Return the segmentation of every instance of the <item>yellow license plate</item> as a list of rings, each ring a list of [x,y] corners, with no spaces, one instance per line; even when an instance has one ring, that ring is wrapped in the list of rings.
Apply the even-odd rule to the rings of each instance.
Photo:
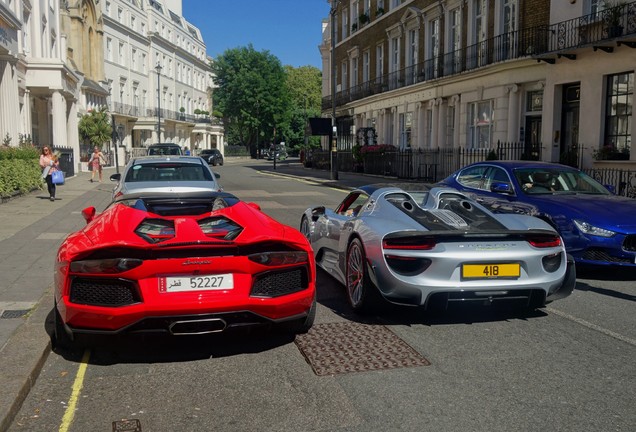
[[[513,264],[464,264],[462,267],[462,274],[463,278],[518,278],[520,275],[520,266],[517,262]]]

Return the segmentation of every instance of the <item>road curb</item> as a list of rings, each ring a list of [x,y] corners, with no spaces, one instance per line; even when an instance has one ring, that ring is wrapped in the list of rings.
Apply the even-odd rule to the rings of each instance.
[[[12,358],[11,362],[2,361],[2,364],[7,364],[11,366],[1,371],[1,379],[4,387],[0,393],[0,432],[6,432],[12,424],[24,401],[33,387],[51,351],[51,341],[46,329],[47,318],[52,309],[53,301],[52,284],[45,292],[30,312],[23,324],[18,327],[1,351],[3,357]]]

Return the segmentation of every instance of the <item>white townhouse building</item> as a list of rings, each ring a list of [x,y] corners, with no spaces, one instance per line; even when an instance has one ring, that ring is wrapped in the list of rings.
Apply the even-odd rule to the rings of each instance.
[[[320,46],[323,68],[323,117],[333,117],[337,126],[339,151],[348,151],[361,137],[356,132],[372,130],[377,136],[374,142],[420,153],[440,149],[460,149],[462,154],[498,148],[499,143],[511,143],[524,154],[555,162],[573,162],[583,167],[614,165],[621,168],[636,168],[636,153],[632,147],[634,123],[634,74],[636,70],[636,2],[611,3],[606,0],[327,0],[332,12],[323,22],[323,42]],[[610,160],[598,160],[598,151],[610,148]],[[412,165],[401,175],[417,177],[418,166]],[[440,171],[453,169],[439,162]],[[438,178],[449,173],[437,171]]]
[[[67,146],[78,141],[77,121],[78,97],[78,90],[81,79],[66,62],[66,35],[61,31],[59,1],[55,0],[0,0],[0,143],[16,146],[22,142],[31,142],[39,146]]]
[[[127,156],[144,153],[147,145],[156,142],[174,142],[191,149],[218,148],[223,152],[223,130],[221,124],[211,119],[213,83],[210,62],[200,31],[182,17],[182,0],[0,0],[0,142],[12,145],[30,141],[39,146],[71,147],[73,168],[80,170],[90,151],[90,145],[81,143],[78,133],[78,118],[91,110],[105,108],[111,113],[114,130],[119,134],[118,159],[121,166]],[[111,144],[105,151],[113,151]]]
[[[115,115],[115,129],[122,134],[122,143],[129,152],[133,149],[141,149],[136,153],[143,153],[145,147],[155,142],[173,142],[190,149],[219,148],[223,153],[223,130],[220,124],[211,120],[212,106],[211,96],[213,84],[209,58],[200,31],[182,16],[182,0],[102,0],[100,6],[103,19],[104,76],[105,86],[109,93],[109,108]]]

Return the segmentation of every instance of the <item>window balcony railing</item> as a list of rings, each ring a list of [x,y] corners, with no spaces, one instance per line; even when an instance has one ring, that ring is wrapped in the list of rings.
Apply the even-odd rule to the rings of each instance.
[[[438,55],[421,63],[409,66],[337,92],[335,102],[339,106],[377,94],[432,80],[447,77],[507,60],[526,58],[534,58],[552,63],[559,56],[571,56],[573,50],[595,46],[609,51],[609,45],[619,42],[636,48],[636,1],[619,6],[610,13],[608,9],[592,14],[550,25],[539,26],[502,34],[469,46]],[[323,111],[333,106],[331,96],[327,96],[322,99]]]

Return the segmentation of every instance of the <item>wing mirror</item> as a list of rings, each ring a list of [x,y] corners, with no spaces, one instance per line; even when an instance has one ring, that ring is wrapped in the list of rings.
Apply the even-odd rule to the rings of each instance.
[[[493,192],[503,194],[512,194],[512,192],[510,184],[502,182],[493,182],[490,187],[490,191]]]
[[[83,209],[81,213],[84,218],[85,219],[87,224],[91,222],[94,218],[96,213],[96,210],[94,206],[91,206],[84,209]]]
[[[219,173],[213,172],[215,173],[213,173],[216,179],[220,179],[220,177],[221,177]]]
[[[110,180],[115,182],[119,182],[121,179],[121,173],[115,173],[110,176]]]
[[[247,205],[259,211],[261,211],[261,207],[257,204],[253,202],[248,202]]]
[[[609,184],[605,184],[604,187],[610,192],[615,195],[616,194],[616,190],[615,186]]]

